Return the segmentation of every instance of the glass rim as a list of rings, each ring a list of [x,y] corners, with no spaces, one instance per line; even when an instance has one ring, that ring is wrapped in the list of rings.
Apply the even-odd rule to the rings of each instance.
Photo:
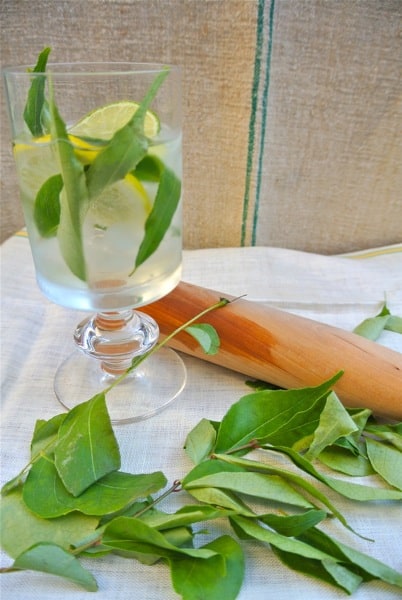
[[[180,66],[168,63],[156,62],[113,61],[68,61],[64,62],[51,62],[47,64],[45,71],[41,71],[33,72],[35,65],[31,64],[27,64],[14,66],[6,66],[1,69],[3,75],[26,75],[32,77],[32,75],[74,76],[79,75],[95,76],[104,75],[112,75],[149,74],[160,72],[167,68],[170,71],[180,71]]]

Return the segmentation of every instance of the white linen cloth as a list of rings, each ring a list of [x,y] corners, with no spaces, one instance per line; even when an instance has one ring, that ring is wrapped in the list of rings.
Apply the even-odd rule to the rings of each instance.
[[[247,295],[248,300],[264,303],[346,329],[351,331],[363,318],[376,315],[385,301],[393,314],[402,315],[402,244],[346,256],[323,256],[278,248],[260,247],[184,251],[183,280],[228,294]],[[30,440],[37,418],[47,419],[62,411],[53,393],[53,377],[58,365],[73,347],[72,331],[83,315],[50,303],[37,288],[28,240],[21,235],[8,239],[1,248],[2,263],[1,272],[2,381],[1,410],[1,484],[15,476],[28,461]],[[122,469],[135,473],[163,470],[169,482],[184,476],[192,466],[182,448],[187,433],[203,418],[220,420],[231,404],[249,392],[244,376],[184,355],[188,378],[184,392],[164,411],[147,421],[115,427],[122,455]],[[94,596],[59,578],[31,572],[13,573],[0,576],[1,598],[5,600],[53,600],[55,596],[63,600],[82,600],[91,597],[101,600],[126,600],[134,598],[149,600],[173,600],[178,597],[171,585],[168,568],[161,564],[150,567],[116,556],[107,556],[100,559],[82,561],[98,580],[99,590]],[[346,530],[334,519],[330,524],[331,533],[341,541],[385,562],[397,570],[402,570],[402,508],[400,503],[359,503],[328,494],[356,530],[375,542],[361,539]],[[347,597],[345,593],[329,585],[290,570],[281,564],[269,548],[252,542],[244,545],[246,558],[246,577],[238,600],[287,600],[296,596],[300,600],[334,600]],[[353,598],[357,600],[393,600],[401,597],[400,591],[377,581],[360,586]],[[200,545],[223,533],[231,533],[226,523],[207,524],[210,535],[200,535],[197,541]],[[378,342],[402,353],[402,335],[386,331]],[[170,497],[160,508],[171,512],[192,499],[181,493]],[[2,554],[1,566],[11,565],[11,559]]]

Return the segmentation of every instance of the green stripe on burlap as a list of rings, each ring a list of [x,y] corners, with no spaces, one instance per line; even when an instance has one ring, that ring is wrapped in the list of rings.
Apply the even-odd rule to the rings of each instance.
[[[271,0],[268,5],[266,0],[258,0],[257,10],[256,45],[251,101],[247,158],[241,236],[241,246],[255,245],[258,221],[258,213],[260,198],[264,148],[266,128],[269,91],[275,4],[275,0]],[[260,83],[264,79],[262,89]]]

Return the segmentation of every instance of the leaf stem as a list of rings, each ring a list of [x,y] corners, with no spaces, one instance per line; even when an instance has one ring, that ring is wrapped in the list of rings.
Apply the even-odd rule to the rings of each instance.
[[[171,494],[175,492],[180,491],[181,487],[181,480],[175,480],[170,488],[165,492],[151,502],[149,504],[133,515],[134,518],[138,518],[155,506]]]
[[[177,328],[163,339],[163,340],[155,345],[152,349],[140,356],[134,358],[130,366],[126,371],[116,378],[114,380],[110,385],[103,390],[103,393],[106,394],[125,379],[128,375],[131,372],[141,364],[147,358],[155,353],[168,343],[171,339],[180,333],[196,321],[212,311],[219,309],[234,301],[235,300],[229,300],[225,298],[220,298],[220,300],[212,305],[203,310],[186,322]]]

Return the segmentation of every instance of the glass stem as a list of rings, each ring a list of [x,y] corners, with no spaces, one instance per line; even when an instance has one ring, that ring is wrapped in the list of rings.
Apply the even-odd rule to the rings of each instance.
[[[101,368],[104,372],[112,377],[119,376],[129,368],[134,357],[142,355],[154,347],[159,337],[159,328],[153,318],[138,311],[127,310],[115,312],[104,312],[98,313],[82,321],[77,327],[74,333],[74,340],[78,347],[87,355],[99,360]]]

